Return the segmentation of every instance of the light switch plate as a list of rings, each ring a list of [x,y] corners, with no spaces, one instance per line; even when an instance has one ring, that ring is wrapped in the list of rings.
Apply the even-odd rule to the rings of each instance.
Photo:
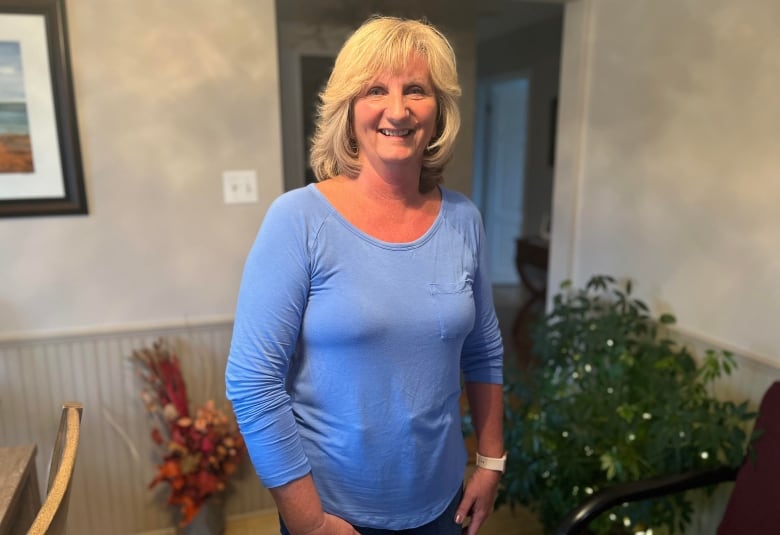
[[[224,171],[222,175],[223,187],[223,196],[225,204],[250,203],[254,203],[258,202],[258,197],[257,174],[255,170],[233,170],[229,171]]]

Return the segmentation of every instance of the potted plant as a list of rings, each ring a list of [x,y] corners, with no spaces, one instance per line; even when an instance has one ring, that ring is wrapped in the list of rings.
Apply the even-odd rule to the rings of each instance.
[[[133,352],[131,359],[135,369],[143,384],[141,395],[147,410],[157,421],[151,432],[152,441],[160,448],[161,459],[155,476],[148,485],[151,489],[162,483],[169,483],[168,503],[179,508],[180,514],[179,528],[187,532],[223,533],[224,527],[224,511],[220,504],[214,505],[225,489],[231,475],[235,472],[244,452],[244,444],[235,422],[216,406],[213,400],[207,401],[191,413],[179,359],[165,340],[160,339],[151,346]],[[196,518],[202,519],[196,525]]]
[[[536,512],[547,533],[553,530],[568,512],[595,491],[610,484],[709,466],[725,462],[737,467],[743,459],[747,438],[745,429],[755,416],[745,404],[721,400],[712,395],[711,383],[735,367],[734,358],[727,352],[708,351],[699,365],[687,348],[675,342],[666,328],[676,321],[669,313],[654,319],[645,303],[631,296],[632,283],[619,284],[610,276],[595,276],[580,290],[565,282],[556,296],[551,310],[538,322],[532,332],[534,365],[522,375],[506,382],[505,444],[508,450],[508,467],[501,484],[497,504],[524,505]],[[685,494],[668,498],[634,504],[601,516],[592,526],[594,534],[634,532],[650,528],[682,529],[690,520],[693,504]]]

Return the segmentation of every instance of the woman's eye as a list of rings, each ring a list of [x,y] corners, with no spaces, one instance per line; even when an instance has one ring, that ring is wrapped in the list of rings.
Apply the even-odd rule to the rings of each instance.
[[[372,96],[381,95],[383,92],[381,88],[379,87],[372,87],[371,89],[370,87],[366,93],[368,96]]]
[[[420,98],[425,97],[432,94],[430,90],[423,86],[419,86],[410,86],[407,90],[407,94],[408,94],[416,98]]]

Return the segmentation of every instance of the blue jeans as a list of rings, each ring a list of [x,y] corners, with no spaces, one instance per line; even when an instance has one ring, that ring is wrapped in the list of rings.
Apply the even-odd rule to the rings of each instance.
[[[431,522],[419,527],[399,531],[352,526],[362,535],[461,535],[462,531],[462,527],[454,522],[455,515],[463,495],[463,490],[460,489],[446,510],[437,518]],[[290,534],[280,516],[280,531],[281,535],[290,535]]]

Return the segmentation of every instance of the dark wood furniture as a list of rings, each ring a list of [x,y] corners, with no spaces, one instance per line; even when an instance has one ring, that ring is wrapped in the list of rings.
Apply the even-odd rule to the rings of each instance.
[[[536,313],[543,308],[546,295],[546,285],[549,249],[549,242],[538,237],[524,237],[516,240],[516,247],[515,262],[526,297],[516,315],[512,326],[511,333],[517,356],[517,363],[520,369],[525,369],[532,363],[531,351],[532,343],[530,329]]]
[[[12,535],[25,534],[31,525],[36,514],[41,507],[41,503],[35,463],[36,445],[25,445],[0,448],[0,535]]]
[[[546,274],[548,269],[549,249],[549,241],[543,239],[538,237],[524,237],[516,240],[516,251],[515,260],[517,269],[524,288],[530,293],[530,301],[544,300],[546,293]],[[536,270],[535,277],[533,271]]]

